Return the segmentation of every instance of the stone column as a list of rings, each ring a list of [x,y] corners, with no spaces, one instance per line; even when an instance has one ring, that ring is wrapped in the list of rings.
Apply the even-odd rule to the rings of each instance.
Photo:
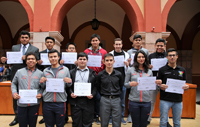
[[[185,68],[186,70],[186,75],[187,77],[186,76],[187,82],[188,83],[192,83],[192,57],[193,51],[191,50],[178,50],[178,65],[179,65]]]
[[[154,52],[155,52],[155,43],[158,38],[162,38],[166,40],[167,36],[168,38],[171,32],[162,32],[158,33],[154,32],[136,32],[129,38],[132,43],[133,39],[133,38],[135,34],[140,34],[142,37],[142,46],[147,49],[148,49],[148,50],[150,54]]]
[[[40,49],[38,50],[41,51],[45,49],[46,49],[45,42],[45,38],[48,36],[50,36],[54,38],[55,40],[55,44],[54,49],[58,50],[60,53],[61,42],[63,41],[64,37],[57,31],[51,31],[47,32],[30,32],[31,38],[30,43]]]

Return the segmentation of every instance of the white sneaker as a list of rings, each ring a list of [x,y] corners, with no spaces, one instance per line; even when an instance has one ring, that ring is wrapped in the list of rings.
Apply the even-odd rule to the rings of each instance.
[[[132,123],[132,119],[130,113],[127,118],[127,123]]]

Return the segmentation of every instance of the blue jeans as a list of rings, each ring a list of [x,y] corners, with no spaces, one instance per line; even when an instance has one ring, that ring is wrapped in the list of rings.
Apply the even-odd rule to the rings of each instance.
[[[167,127],[168,117],[170,107],[172,109],[173,119],[173,124],[174,126],[172,127],[179,127],[181,126],[180,119],[181,121],[182,107],[182,102],[172,102],[168,101],[160,100],[160,127]]]
[[[121,95],[120,96],[122,109],[122,119],[124,117],[125,109],[125,101],[126,91],[126,87],[123,86]]]

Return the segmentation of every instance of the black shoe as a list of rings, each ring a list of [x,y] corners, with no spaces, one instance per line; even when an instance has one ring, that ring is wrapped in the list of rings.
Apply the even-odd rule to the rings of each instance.
[[[17,120],[13,120],[9,125],[9,126],[13,126],[19,123],[18,122]]]
[[[197,101],[196,104],[200,105],[200,101]]]
[[[45,122],[44,119],[41,119],[39,122],[39,124],[43,124]]]
[[[172,127],[169,123],[168,121],[167,123],[167,127]]]
[[[150,121],[147,121],[147,125],[151,124],[150,123]]]
[[[99,117],[97,117],[96,120],[96,124],[99,125],[100,123]]]

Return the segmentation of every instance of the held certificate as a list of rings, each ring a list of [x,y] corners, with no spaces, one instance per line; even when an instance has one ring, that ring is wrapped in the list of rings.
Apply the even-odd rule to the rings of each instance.
[[[77,53],[66,52],[62,52],[62,59],[63,59],[65,64],[74,64],[77,59]]]
[[[135,53],[131,54],[131,66],[134,62]]]
[[[46,85],[46,92],[62,92],[63,94],[64,90],[64,84],[65,84],[63,80],[64,79],[51,78],[47,78]]]
[[[7,57],[8,61],[7,59],[7,64],[22,64],[23,62],[22,57],[22,55],[23,57],[22,52],[6,52]]]
[[[22,104],[37,103],[37,97],[36,99],[37,94],[37,90],[19,90],[19,97],[20,95],[19,103]]]
[[[181,87],[185,86],[186,81],[182,80],[173,79],[167,78],[166,86],[167,84],[168,88],[164,91],[167,92],[181,94],[185,93],[184,92],[184,89]]]
[[[122,55],[118,56],[114,56],[115,63],[113,64],[113,68],[122,67],[124,67],[124,56]]]
[[[91,94],[91,83],[81,83],[75,82],[74,85],[74,95],[81,96],[90,96]]]
[[[161,68],[163,65],[164,67],[167,63],[167,58],[160,58],[156,59],[151,59],[151,65],[153,66],[152,71],[158,71],[160,67]]]
[[[90,55],[88,55],[88,59],[87,66],[94,67],[101,67],[101,64],[102,56]]]
[[[48,53],[40,53],[40,59],[43,61],[41,65],[51,65],[51,64],[48,57]]]
[[[138,86],[137,87],[138,91],[141,90],[156,90],[156,85],[155,80],[156,82],[156,77],[140,77],[136,80],[138,80],[137,83],[138,81]]]

